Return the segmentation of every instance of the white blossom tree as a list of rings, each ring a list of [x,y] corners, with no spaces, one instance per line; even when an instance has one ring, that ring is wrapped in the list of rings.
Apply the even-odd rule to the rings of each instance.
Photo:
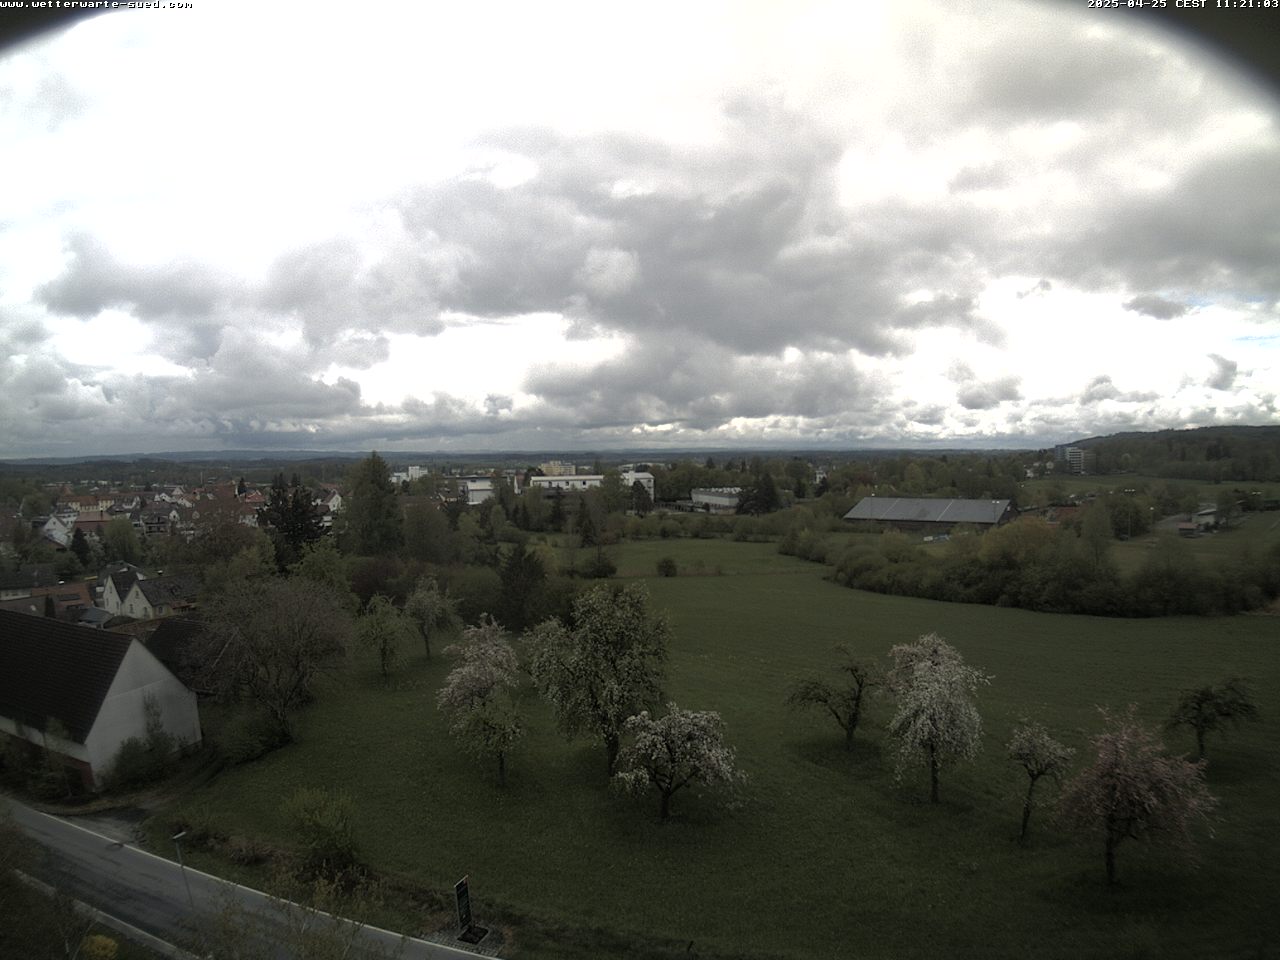
[[[602,584],[578,596],[572,609],[574,627],[571,631],[557,619],[546,621],[525,635],[531,652],[531,674],[554,708],[560,729],[569,737],[585,733],[600,737],[606,748],[608,776],[615,773],[625,720],[658,701],[670,629],[664,616],[652,612],[645,587],[637,584],[616,589]]]
[[[1117,716],[1101,711],[1107,728],[1092,740],[1097,758],[1068,784],[1060,799],[1061,819],[1090,836],[1102,835],[1107,883],[1112,886],[1117,881],[1116,850],[1125,839],[1158,839],[1189,857],[1193,851],[1192,828],[1197,822],[1207,820],[1217,801],[1208,791],[1204,781],[1204,761],[1192,762],[1166,755],[1157,734],[1143,726],[1136,717],[1136,709],[1131,705],[1125,714]]]
[[[462,641],[447,648],[445,653],[460,656],[462,662],[450,672],[437,696],[437,706],[450,720],[450,732],[473,754],[496,759],[499,785],[505,787],[507,754],[523,732],[514,694],[518,683],[518,658],[503,628],[491,618],[483,614],[479,625],[464,630]]]
[[[660,817],[665,820],[669,817],[671,799],[680,790],[691,786],[728,787],[744,779],[734,766],[735,751],[723,742],[723,723],[718,713],[683,710],[669,702],[667,715],[653,719],[646,710],[626,720],[624,731],[633,738],[621,751],[616,782],[625,790],[640,792],[652,788],[660,795]]]
[[[1023,720],[1014,730],[1007,748],[1009,758],[1021,766],[1029,778],[1028,790],[1024,798],[1019,842],[1025,842],[1033,806],[1033,794],[1038,782],[1046,776],[1055,781],[1059,781],[1075,751],[1054,740],[1042,725]]]
[[[944,764],[960,759],[972,759],[979,749],[982,730],[981,719],[970,697],[978,687],[990,682],[990,677],[966,665],[960,653],[936,633],[921,636],[915,643],[895,645],[890,651],[893,666],[888,676],[888,686],[897,699],[897,709],[889,724],[889,732],[900,740],[897,767],[899,778],[910,763],[922,757],[930,769],[930,802],[939,802],[939,771]]]

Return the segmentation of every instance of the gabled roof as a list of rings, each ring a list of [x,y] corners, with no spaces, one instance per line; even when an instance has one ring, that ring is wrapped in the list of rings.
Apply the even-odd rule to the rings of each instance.
[[[162,620],[145,642],[145,646],[166,667],[185,683],[189,683],[191,671],[187,666],[185,657],[192,644],[200,635],[205,625],[199,621],[180,617],[170,617]]]
[[[132,640],[124,637],[50,619],[0,610],[0,715],[43,730],[51,717],[57,719],[68,731],[73,742],[84,743]]]
[[[137,581],[138,588],[149,604],[174,603],[191,601],[195,599],[199,588],[195,579],[187,576],[171,576]]]
[[[108,576],[107,580],[114,583],[117,597],[123,600],[127,595],[134,583],[139,580],[139,573],[132,569],[112,571]]]
[[[898,522],[982,523],[997,524],[1011,504],[1009,500],[975,500],[920,498],[865,497],[844,516],[845,520],[868,520]]]

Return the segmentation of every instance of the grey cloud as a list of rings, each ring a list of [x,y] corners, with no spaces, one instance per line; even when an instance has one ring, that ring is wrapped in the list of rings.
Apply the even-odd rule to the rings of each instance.
[[[673,423],[697,431],[717,428],[736,418],[791,417],[814,419],[864,412],[876,403],[879,389],[853,364],[843,357],[813,357],[799,363],[787,363],[776,358],[737,357],[722,347],[706,341],[646,342],[624,357],[604,362],[586,370],[556,366],[537,370],[527,378],[523,389],[539,398],[548,416],[566,424],[577,422],[584,428],[622,427],[639,422],[651,426]]]
[[[1215,372],[1205,381],[1205,385],[1213,389],[1224,391],[1230,389],[1235,382],[1238,366],[1237,362],[1225,358],[1215,353],[1209,355],[1209,359],[1214,363]]]
[[[1150,316],[1157,319],[1171,319],[1184,315],[1188,312],[1188,308],[1185,304],[1163,298],[1156,295],[1141,295],[1122,303],[1124,309]]]
[[[1021,399],[1020,378],[1011,376],[985,381],[980,380],[969,366],[961,361],[955,361],[948,372],[948,377],[957,384],[957,400],[966,410],[984,410],[996,407],[1002,402]]]
[[[1167,189],[1130,197],[1116,204],[1096,204],[1078,228],[1063,235],[1052,247],[1039,245],[1038,256],[1052,258],[1056,274],[1099,289],[1117,285],[1182,290],[1274,302],[1280,283],[1280,233],[1274,227],[1280,220],[1280,142],[1274,139],[1214,154],[1200,162]],[[1140,296],[1130,301],[1135,307],[1162,306]]]
[[[37,289],[35,298],[53,312],[88,318],[109,307],[131,307],[141,319],[151,320],[179,317],[208,317],[218,306],[235,298],[236,284],[206,266],[195,262],[179,260],[153,267],[136,267],[120,263],[100,240],[84,233],[67,238],[69,261],[61,275]]]
[[[539,174],[521,185],[503,190],[485,179],[464,179],[420,189],[403,200],[401,215],[421,244],[448,248],[457,264],[455,287],[441,295],[442,304],[464,313],[488,317],[540,311],[564,311],[582,328],[648,329],[704,337],[741,353],[770,354],[789,344],[825,348],[853,347],[870,354],[905,353],[911,344],[898,333],[930,323],[953,325],[994,341],[1000,332],[973,311],[969,278],[956,290],[969,258],[960,239],[982,228],[963,207],[912,209],[896,203],[865,209],[856,221],[838,203],[834,174],[842,151],[807,121],[768,102],[739,97],[725,108],[740,128],[713,152],[689,149],[677,154],[668,145],[629,135],[570,137],[525,129],[490,133],[484,143],[531,156]],[[899,290],[921,288],[940,290],[932,306],[901,307]],[[616,190],[617,184],[648,184],[645,190]]]
[[[1011,175],[997,164],[987,164],[981,166],[964,168],[951,179],[948,185],[950,192],[959,193],[1007,187],[1012,181]]]
[[[1046,15],[1004,24],[989,21],[983,38],[966,60],[972,75],[953,79],[954,86],[966,94],[963,108],[969,116],[1041,123],[1069,120],[1094,121],[1113,112],[1140,117],[1154,110],[1167,109],[1186,94],[1175,64],[1150,42],[1151,36],[1134,29],[1104,33],[1093,30],[1088,18]]]
[[[1115,384],[1110,375],[1098,375],[1091,380],[1079,398],[1081,404],[1092,405],[1104,400],[1113,400],[1125,403],[1147,403],[1159,399],[1159,393],[1147,391],[1133,391],[1123,392]],[[1053,405],[1067,404],[1072,402],[1068,399],[1045,401]]]
[[[1052,290],[1052,284],[1048,279],[1042,278],[1037,283],[1027,290],[1018,292],[1016,295],[1019,300],[1041,293],[1046,293]]]
[[[490,394],[485,398],[484,405],[486,415],[495,416],[500,414],[505,411],[509,411],[513,409],[514,403],[512,397]]]
[[[1081,397],[1081,402],[1087,404],[1097,403],[1102,400],[1113,399],[1121,395],[1109,375],[1101,375],[1096,377],[1089,383]]]

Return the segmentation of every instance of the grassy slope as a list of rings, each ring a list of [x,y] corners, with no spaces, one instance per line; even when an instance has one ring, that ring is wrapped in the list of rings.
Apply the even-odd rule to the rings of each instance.
[[[675,628],[668,692],[684,707],[720,710],[751,782],[746,806],[730,813],[686,795],[677,797],[675,822],[658,824],[655,804],[616,799],[604,787],[602,750],[588,743],[564,744],[542,705],[528,697],[530,735],[513,759],[509,789],[498,791],[489,770],[464,757],[448,740],[432,700],[448,663],[415,661],[385,690],[370,664],[359,664],[302,719],[299,744],[225,776],[189,799],[244,832],[283,837],[279,801],[299,785],[322,784],[348,791],[361,807],[360,831],[369,861],[443,888],[468,873],[477,907],[497,902],[577,926],[597,926],[696,944],[701,951],[801,957],[1110,956],[1142,951],[1168,956],[1246,955],[1280,939],[1280,920],[1267,908],[1280,885],[1277,741],[1265,725],[1211,743],[1211,784],[1223,801],[1214,838],[1204,843],[1201,870],[1173,869],[1160,853],[1129,845],[1120,850],[1123,889],[1110,896],[1102,889],[1100,845],[1084,846],[1056,835],[1044,815],[1033,821],[1033,846],[1015,846],[1021,774],[1003,760],[1002,744],[1019,715],[1042,719],[1077,747],[1099,726],[1095,706],[1134,703],[1154,722],[1166,713],[1178,687],[1240,673],[1254,678],[1264,716],[1280,716],[1280,657],[1275,619],[1113,621],[886,597],[842,589],[820,579],[826,568],[774,555],[772,544],[671,541],[623,546],[621,572],[650,571],[660,555],[723,568],[726,575],[649,580],[654,601],[669,611]],[[854,754],[846,755],[833,722],[790,714],[781,706],[789,679],[824,663],[836,641],[873,656],[931,629],[945,634],[975,664],[996,676],[979,703],[987,725],[985,751],[977,764],[943,772],[941,807],[921,802],[928,790],[921,769],[897,784],[883,728],[890,705],[875,704]],[[554,956],[555,952],[524,949],[518,956]]]

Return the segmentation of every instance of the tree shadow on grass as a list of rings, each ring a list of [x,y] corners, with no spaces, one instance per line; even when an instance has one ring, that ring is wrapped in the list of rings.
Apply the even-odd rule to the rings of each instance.
[[[791,752],[804,761],[834,772],[864,777],[883,775],[887,770],[882,742],[855,735],[851,746],[847,748],[842,736],[820,735],[815,734],[804,739],[792,741],[789,745]]]

